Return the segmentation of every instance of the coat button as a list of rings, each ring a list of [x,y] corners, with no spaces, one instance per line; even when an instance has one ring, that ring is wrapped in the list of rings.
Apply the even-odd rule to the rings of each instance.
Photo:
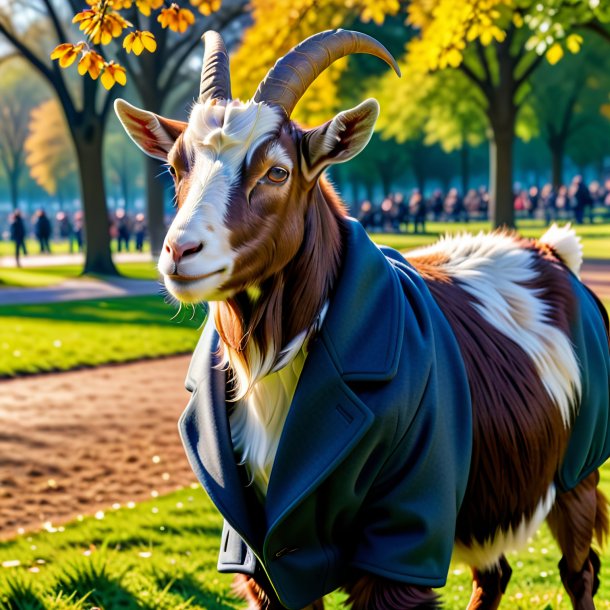
[[[298,548],[300,547],[285,547],[275,553],[274,558],[278,559],[284,556],[295,552],[301,549]]]

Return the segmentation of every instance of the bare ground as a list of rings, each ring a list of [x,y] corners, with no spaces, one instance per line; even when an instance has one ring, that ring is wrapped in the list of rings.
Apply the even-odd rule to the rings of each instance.
[[[26,530],[37,529],[47,522],[60,523],[81,514],[90,514],[116,503],[144,500],[156,493],[163,494],[192,483],[195,479],[186,459],[177,430],[177,421],[189,397],[183,385],[189,361],[188,355],[157,360],[56,374],[27,377],[0,382],[0,538],[12,537],[22,528]]]

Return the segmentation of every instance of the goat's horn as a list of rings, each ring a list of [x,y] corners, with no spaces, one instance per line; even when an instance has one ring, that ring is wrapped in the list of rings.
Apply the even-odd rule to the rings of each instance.
[[[214,31],[206,31],[202,37],[205,46],[204,53],[199,96],[199,102],[204,102],[210,98],[225,99],[231,99],[231,87],[230,82],[229,59],[224,43],[220,35]]]
[[[374,55],[385,61],[400,77],[400,70],[394,58],[384,46],[373,38],[365,34],[353,31],[337,29],[325,31],[309,37],[279,59],[260,84],[254,96],[254,101],[280,105],[289,117],[300,99],[319,74],[340,58],[355,53],[366,53]]]

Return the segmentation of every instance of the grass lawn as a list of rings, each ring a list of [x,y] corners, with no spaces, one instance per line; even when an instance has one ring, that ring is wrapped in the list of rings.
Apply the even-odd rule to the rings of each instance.
[[[204,320],[203,309],[183,309],[173,318],[176,309],[165,303],[160,295],[111,299],[0,307],[0,377],[12,376],[23,373],[66,370],[82,366],[93,366],[105,363],[130,361],[192,351],[199,336],[197,329]]]
[[[49,531],[31,535],[25,534],[0,545],[0,610],[89,610],[94,606],[107,610],[122,608],[138,608],[146,610],[227,610],[245,607],[233,598],[230,587],[232,576],[216,573],[217,552],[221,533],[221,519],[200,487],[187,489],[134,506],[116,507],[94,517],[81,518],[61,528],[48,527]],[[501,608],[508,610],[570,610],[572,605],[560,582],[557,566],[559,551],[545,526],[525,549],[518,553],[510,553],[508,558],[514,572]],[[465,565],[456,564],[451,567],[447,586],[443,590],[445,607],[450,610],[465,609],[471,590],[470,571]],[[610,552],[602,554],[602,583],[596,599],[598,609],[610,609]],[[325,599],[327,610],[339,610],[345,598],[343,594],[333,593]],[[606,493],[610,493],[610,468],[606,467],[601,481]]]
[[[426,226],[426,234],[390,234],[382,233],[372,234],[372,238],[378,243],[389,246],[398,250],[406,250],[422,246],[432,242],[445,233],[456,233],[462,231],[476,232],[490,230],[490,224],[486,222],[458,223],[442,222],[428,222]],[[585,258],[595,258],[610,259],[610,223],[605,224],[585,225],[575,226],[577,232],[582,240]],[[542,221],[534,220],[524,220],[519,222],[519,232],[528,237],[540,237],[546,229]]]
[[[6,287],[19,287],[28,288],[49,286],[58,284],[69,279],[75,279],[81,277],[82,265],[59,265],[55,266],[26,268],[0,268],[0,303],[1,301],[1,288]],[[159,278],[155,262],[150,262],[140,262],[120,263],[116,265],[121,275],[133,279],[146,279],[155,280]],[[85,276],[90,278],[95,276]]]
[[[50,244],[52,254],[70,254],[69,243],[67,240],[53,240]],[[14,256],[15,251],[14,242],[7,240],[0,240],[0,257],[7,256]],[[26,248],[29,255],[36,255],[40,254],[40,249],[38,241],[32,237],[26,240]],[[144,241],[144,252],[150,252],[150,245],[148,241]],[[116,240],[112,240],[111,247],[113,252],[117,252],[117,245]],[[135,245],[135,239],[132,237],[130,244],[131,251],[134,251]],[[76,244],[74,244],[74,252],[76,252]]]

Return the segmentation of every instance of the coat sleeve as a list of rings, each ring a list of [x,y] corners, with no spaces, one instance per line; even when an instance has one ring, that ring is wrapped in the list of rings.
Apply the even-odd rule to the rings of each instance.
[[[459,386],[465,380],[453,377],[440,361],[441,369],[434,367],[425,387],[419,407],[411,421],[404,425],[404,429],[368,496],[361,513],[362,533],[352,565],[356,568],[394,580],[422,586],[439,587],[445,584],[454,542],[457,515],[466,489],[471,453],[471,420],[464,411],[468,390]],[[459,384],[450,390],[452,383]]]

